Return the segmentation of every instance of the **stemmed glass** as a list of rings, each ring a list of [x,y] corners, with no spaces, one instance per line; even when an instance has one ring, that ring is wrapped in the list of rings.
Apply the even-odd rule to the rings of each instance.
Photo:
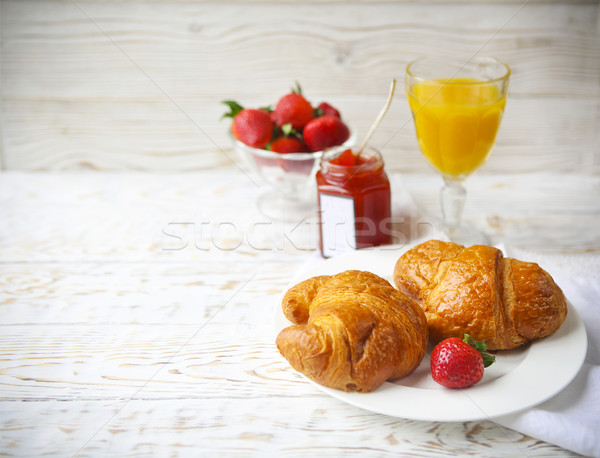
[[[441,203],[444,229],[452,241],[463,244],[487,242],[486,236],[460,222],[466,196],[463,181],[485,162],[491,151],[504,110],[511,70],[507,65],[495,58],[474,56],[470,58],[430,57],[416,60],[408,64],[405,77],[406,91],[414,122],[419,146],[423,155],[442,176],[445,184],[441,191]]]

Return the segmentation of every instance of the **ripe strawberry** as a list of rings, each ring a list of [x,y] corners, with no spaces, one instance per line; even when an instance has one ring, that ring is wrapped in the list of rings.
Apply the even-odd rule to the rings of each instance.
[[[271,139],[274,127],[269,114],[266,110],[260,109],[244,109],[234,116],[231,130],[234,137],[245,144],[252,147],[261,149],[265,148]]]
[[[319,114],[320,112],[319,116],[328,115],[334,116],[341,119],[341,116],[339,111],[335,108],[329,104],[325,102],[323,102],[318,105],[317,110]]]
[[[278,102],[272,114],[272,119],[277,125],[281,127],[287,124],[291,124],[292,128],[299,131],[313,118],[313,109],[310,103],[298,92],[292,92],[282,97]]]
[[[449,388],[465,388],[473,385],[480,381],[483,375],[484,369],[494,362],[495,357],[483,352],[487,349],[484,343],[476,341],[466,333],[463,340],[454,337],[446,339],[439,343],[433,350],[430,360],[430,365],[433,379],[438,383]]]
[[[271,143],[270,148],[271,151],[284,154],[296,152],[305,152],[307,149],[305,145],[296,137],[291,137],[283,136],[276,139]]]
[[[304,144],[299,138],[291,136],[282,136],[273,141],[270,146],[270,150],[281,154],[283,156],[278,161],[280,167],[287,172],[293,172],[305,175],[309,175],[314,165],[314,158],[304,159],[300,159],[296,156],[293,157],[289,156],[285,157],[287,153],[307,152],[308,148]]]
[[[330,147],[341,145],[349,138],[350,134],[349,128],[337,117],[329,115],[324,115],[310,121],[305,127],[303,133],[305,142],[311,151],[320,151]]]

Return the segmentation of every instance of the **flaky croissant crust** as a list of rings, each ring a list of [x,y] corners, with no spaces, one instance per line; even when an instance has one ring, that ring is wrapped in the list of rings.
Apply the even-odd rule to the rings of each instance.
[[[336,275],[313,277],[294,286],[285,295],[282,302],[282,308],[285,315],[294,325],[282,330],[277,337],[276,344],[281,353],[296,370],[323,385],[347,391],[372,391],[389,379],[399,378],[413,371],[420,363],[424,355],[428,336],[425,315],[416,303],[397,290],[384,279],[369,272],[350,270]]]
[[[448,337],[462,337],[465,332],[478,340],[484,341],[491,350],[510,349],[554,333],[566,318],[567,308],[565,297],[550,275],[536,264],[503,257],[502,252],[494,247],[477,245],[468,248],[452,243],[430,240],[408,251],[397,261],[394,271],[394,282],[397,288],[417,301],[424,311],[427,318],[431,338],[438,341]]]

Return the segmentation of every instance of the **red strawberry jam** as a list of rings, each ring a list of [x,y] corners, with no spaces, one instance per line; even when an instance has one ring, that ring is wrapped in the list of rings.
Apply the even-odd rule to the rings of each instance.
[[[324,257],[330,257],[350,250],[382,245],[391,243],[391,197],[389,180],[384,170],[384,163],[380,153],[376,151],[364,152],[359,155],[354,154],[350,149],[337,156],[332,157],[325,154],[321,162],[321,167],[316,176],[319,199],[320,250]]]

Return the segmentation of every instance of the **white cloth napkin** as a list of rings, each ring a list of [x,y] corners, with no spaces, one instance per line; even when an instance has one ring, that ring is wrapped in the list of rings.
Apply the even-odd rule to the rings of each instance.
[[[526,261],[535,262],[551,274],[580,315],[585,325],[588,339],[588,350],[582,369],[573,381],[561,392],[546,402],[522,412],[493,419],[499,424],[541,440],[558,445],[586,456],[600,457],[600,256],[584,255],[565,256],[534,253],[507,247],[505,251],[505,255]]]

